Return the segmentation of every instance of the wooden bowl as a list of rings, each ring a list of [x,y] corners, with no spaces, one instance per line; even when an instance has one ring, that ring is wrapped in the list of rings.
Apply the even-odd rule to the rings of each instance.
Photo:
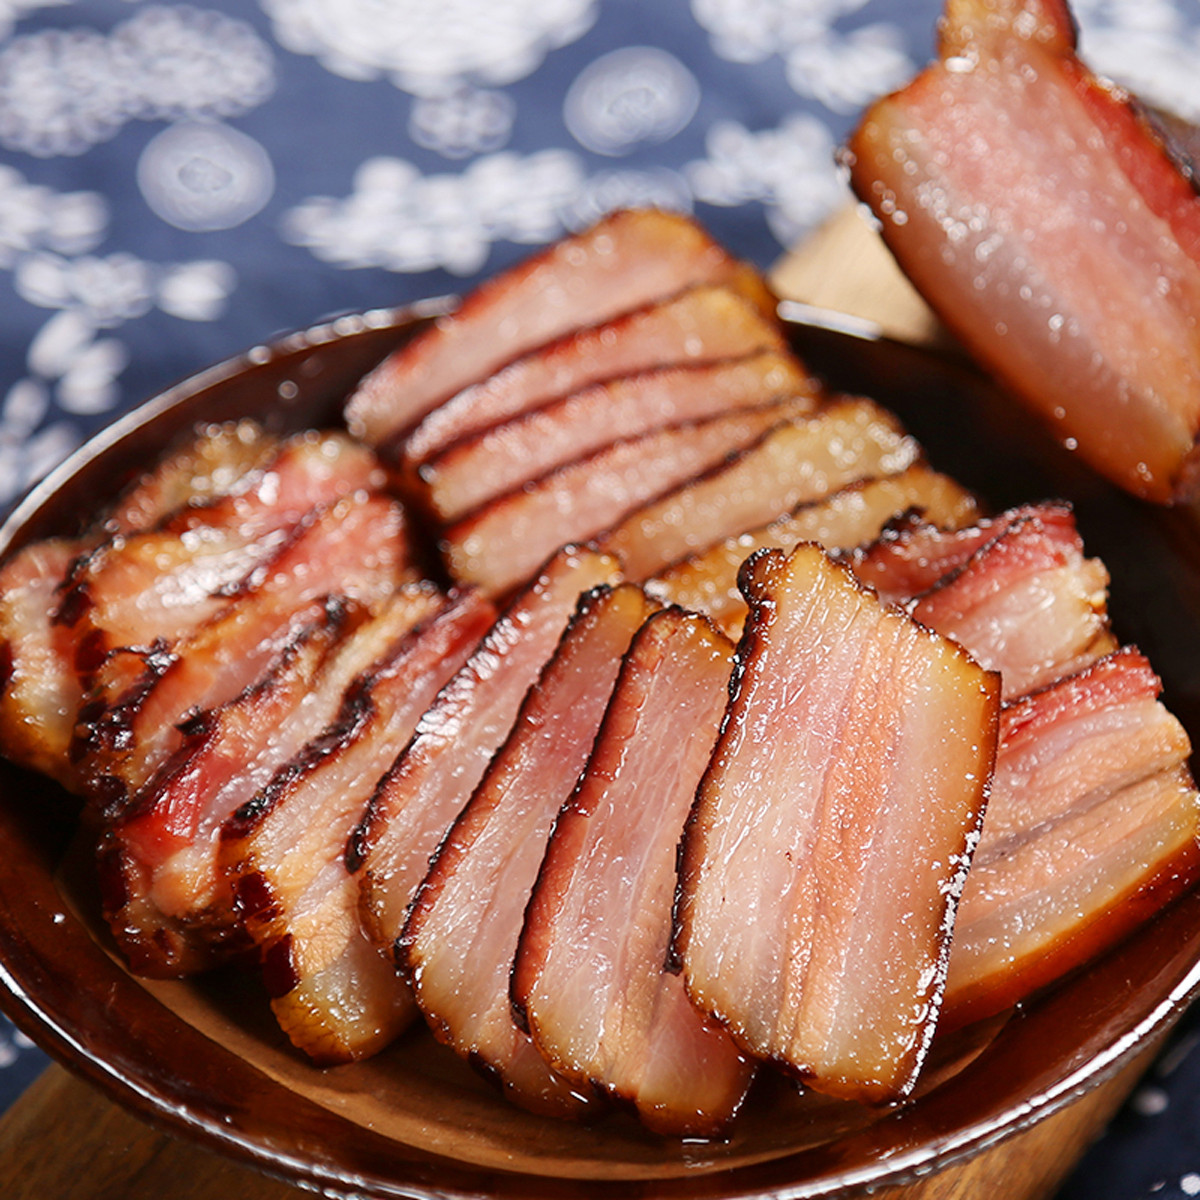
[[[227,971],[189,982],[144,982],[127,973],[98,918],[86,854],[73,849],[74,803],[50,782],[0,763],[0,1006],[39,1044],[125,1105],[154,1122],[310,1189],[406,1198],[656,1197],[660,1198],[813,1197],[911,1180],[984,1149],[1038,1120],[1107,1078],[1168,1028],[1200,985],[1200,894],[1186,895],[1112,952],[1022,1009],[940,1044],[915,1098],[900,1107],[876,1111],[809,1097],[774,1076],[758,1084],[728,1141],[692,1142],[654,1137],[623,1113],[586,1126],[539,1119],[512,1107],[423,1030],[414,1030],[372,1061],[324,1071],[308,1064],[282,1039],[255,979]],[[1056,494],[1073,500],[1089,551],[1103,556],[1113,572],[1112,608],[1119,635],[1142,645],[1165,678],[1167,701],[1196,737],[1200,724],[1200,554],[1193,512],[1149,509],[1090,477],[965,367],[885,342],[866,341],[792,322],[797,350],[836,385],[869,392],[896,410],[927,447],[933,463],[975,488],[995,507]],[[73,532],[166,444],[199,421],[250,415],[282,430],[336,421],[340,403],[362,373],[449,302],[433,302],[416,309],[372,313],[323,325],[204,372],[143,406],[84,447],[28,496],[0,529],[0,555],[44,535]]]

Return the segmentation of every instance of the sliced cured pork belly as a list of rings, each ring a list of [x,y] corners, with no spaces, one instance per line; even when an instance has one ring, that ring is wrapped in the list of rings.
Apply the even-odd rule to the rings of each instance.
[[[112,653],[96,673],[94,688],[80,710],[73,751],[82,777],[110,815],[122,808],[125,798],[143,785],[180,743],[179,724],[191,715],[225,702],[253,682],[300,625],[312,619],[329,595],[338,594],[371,606],[387,598],[407,577],[409,562],[403,534],[406,520],[397,504],[381,496],[355,494],[298,522],[275,557],[225,598],[225,605],[187,636],[143,650]]]
[[[784,423],[725,463],[634,511],[596,538],[596,545],[620,558],[627,578],[645,580],[670,563],[729,538],[765,524],[805,502],[821,498],[855,480],[894,474],[914,464],[921,457],[918,443],[903,431],[895,417],[867,399],[846,397],[833,402],[813,416]]]
[[[419,466],[422,491],[431,510],[443,520],[452,520],[492,498],[535,479],[554,468],[584,457],[616,441],[667,427],[767,404],[775,400],[806,397],[810,408],[817,407],[819,387],[791,355],[778,351],[766,351],[727,361],[659,367],[592,385],[449,445]]]
[[[742,578],[750,608],[720,739],[696,797],[682,843],[675,947],[692,1000],[721,1019],[747,1051],[785,1064],[820,1092],[868,1102],[894,1101],[912,1089],[938,1015],[954,913],[982,818],[998,733],[999,681],[952,643],[888,608],[815,545],[801,544],[791,553],[763,550],[748,562]]]
[[[1016,515],[1010,526],[974,554],[965,565],[911,603],[909,610],[915,619],[963,645],[980,663],[1001,673],[1006,700],[1045,685],[1116,648],[1106,612],[1108,574],[1101,560],[1086,558],[1069,507],[1045,503],[1026,515]]]
[[[496,499],[443,530],[439,544],[450,575],[460,583],[481,586],[491,595],[503,595],[526,579],[559,545],[586,540],[650,499],[720,463],[773,428],[808,410],[807,400],[788,401],[672,427],[614,443],[578,461],[559,468]]]
[[[858,481],[821,500],[807,502],[766,525],[729,538],[701,552],[664,567],[646,585],[651,595],[706,615],[731,637],[739,635],[748,608],[736,581],[742,564],[755,550],[767,548],[791,549],[799,541],[814,541],[829,550],[856,547],[877,538],[886,524],[918,511],[924,520],[939,529],[957,529],[979,520],[979,507],[973,496],[948,477],[919,463],[895,475]]]
[[[24,767],[43,772],[73,792],[81,786],[67,753],[83,691],[73,663],[74,643],[68,632],[48,619],[55,606],[58,589],[82,546],[74,539],[47,539],[24,548],[0,569],[0,749],[6,757]]]
[[[108,537],[148,528],[183,504],[196,505],[233,489],[246,473],[263,461],[276,445],[253,422],[206,428],[145,475],[126,488],[106,518],[77,538],[44,540],[22,548],[0,568],[0,750],[13,761],[48,774],[71,791],[80,786],[67,753],[83,688],[76,670],[74,634],[51,619],[79,562]]]
[[[1200,800],[1185,764],[1191,747],[1185,731],[1158,700],[1160,683],[1142,654],[1127,647],[1005,708],[995,774],[983,831],[959,909],[947,980],[944,1019],[949,1027],[999,1012],[1116,942],[1161,905],[1190,885],[1200,871]]]
[[[456,312],[439,320],[368,375],[346,405],[346,419],[351,430],[372,445],[381,445],[419,420],[431,408],[468,385],[491,374],[513,358],[581,326],[595,324],[702,282],[718,280],[736,273],[739,265],[687,216],[655,211],[622,211],[608,215],[589,230],[563,240],[478,287]]]
[[[294,1044],[320,1063],[345,1062],[376,1052],[408,1024],[416,1011],[407,988],[396,976],[393,963],[365,938],[359,919],[357,885],[345,868],[345,846],[374,789],[440,688],[470,654],[487,627],[492,613],[475,595],[454,598],[395,645],[347,687],[337,717],[277,772],[221,829],[221,863],[236,879],[235,905],[247,932],[260,949],[265,982],[278,1023]]]
[[[227,819],[267,784],[278,768],[296,756],[335,719],[349,684],[420,622],[431,618],[443,601],[432,583],[406,584],[381,604],[376,617],[340,599],[325,606],[319,617],[299,630],[256,681],[227,703],[199,714],[182,729],[182,745],[132,800],[124,816],[107,829],[100,847],[105,914],[128,961],[141,974],[178,975],[201,969],[241,945],[233,911],[232,880],[219,869],[219,832]]]
[[[513,970],[512,992],[538,1047],[555,1068],[583,1086],[593,1084],[633,1104],[644,1123],[662,1133],[704,1135],[719,1133],[735,1115],[752,1078],[753,1066],[718,1025],[691,1005],[680,977],[664,969],[670,942],[676,847],[697,785],[708,764],[725,705],[732,662],[732,644],[697,615],[671,608],[651,618],[636,636],[626,656],[586,770],[555,824],[529,905]]]
[[[575,1115],[586,1106],[578,1088],[549,1067],[525,1031],[515,1024],[510,1001],[510,974],[525,913],[552,824],[586,764],[623,657],[635,634],[656,607],[634,584],[598,588],[584,595],[558,648],[527,695],[509,735],[492,760],[470,800],[445,837],[416,896],[398,948],[398,960],[412,982],[415,998],[436,1036],[499,1082],[507,1096],[525,1108],[556,1115]]]
[[[553,653],[583,593],[619,580],[619,565],[609,556],[567,546],[516,596],[460,671],[448,682],[419,723],[413,737],[378,786],[348,848],[347,863],[359,875],[365,927],[378,946],[390,954],[402,931],[412,897],[428,870],[429,860],[454,820],[465,807],[495,753],[510,732],[524,698]]]
[[[787,347],[777,320],[741,292],[722,286],[699,286],[656,304],[626,314],[607,323],[585,327],[508,365],[494,375],[475,383],[433,410],[405,440],[402,458],[409,474],[431,456],[452,443],[595,383],[670,364],[713,362],[766,350],[782,351]]]
[[[75,631],[78,669],[84,673],[94,669],[109,651],[120,646],[151,646],[157,638],[173,639],[202,622],[228,603],[229,590],[238,588],[287,541],[289,531],[313,509],[381,482],[373,455],[341,434],[304,434],[290,440],[270,462],[250,475],[235,491],[198,507],[187,507],[153,530],[117,537],[99,547],[73,576],[54,618]]]
[[[276,451],[279,441],[254,421],[243,420],[202,427],[179,448],[170,453],[126,490],[103,522],[103,529],[110,534],[150,528],[164,516],[186,505],[196,506],[231,492],[250,474],[263,466]]]
[[[905,88],[870,108],[849,143],[852,185],[879,217],[884,237],[907,275],[972,352],[1032,407],[1054,434],[1112,480],[1143,496],[1163,502],[1191,488],[1200,411],[1200,204],[1193,185],[1129,95],[1094,76],[1076,55],[1076,31],[1064,0],[950,0],[940,30],[940,59]]]
[[[958,572],[978,553],[1023,518],[1035,518],[1041,510],[1031,505],[1011,510],[994,518],[987,518],[956,528],[941,528],[934,521],[909,517],[890,524],[875,541],[840,552],[837,557],[851,567],[858,579],[872,588],[884,603],[901,603],[928,591]],[[1046,506],[1044,510],[1064,530],[1072,529],[1070,514],[1065,508]]]

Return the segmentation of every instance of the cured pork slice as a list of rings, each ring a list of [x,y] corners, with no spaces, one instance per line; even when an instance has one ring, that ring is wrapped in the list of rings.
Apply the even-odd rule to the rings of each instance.
[[[473,793],[492,758],[512,728],[524,698],[553,652],[582,594],[595,587],[619,581],[619,566],[611,557],[567,546],[516,596],[471,657],[441,691],[419,723],[413,737],[378,786],[348,848],[347,866],[359,876],[364,927],[379,947],[390,954],[401,933],[413,895],[428,871],[429,859]]]
[[[554,468],[584,457],[616,441],[667,427],[767,404],[775,400],[806,397],[809,409],[817,407],[819,387],[791,355],[778,351],[767,351],[732,360],[654,368],[587,387],[453,443],[421,464],[418,472],[421,490],[429,508],[443,520],[452,520],[495,497],[537,478]]]
[[[125,490],[103,522],[103,529],[110,534],[150,528],[166,515],[186,505],[197,506],[234,491],[248,475],[264,466],[277,449],[278,439],[268,434],[255,421],[243,420],[202,427],[180,447],[171,452]]]
[[[353,495],[297,523],[276,556],[226,597],[224,606],[187,636],[149,649],[111,653],[96,674],[94,685],[80,711],[72,750],[89,790],[111,816],[122,808],[127,797],[146,782],[180,743],[179,724],[195,713],[220,705],[252,683],[298,627],[318,613],[326,597],[335,593],[371,606],[386,598],[406,578],[409,563],[403,535],[406,520],[397,504],[379,495]]]
[[[558,648],[527,695],[509,735],[443,841],[417,893],[400,941],[396,958],[411,980],[417,1003],[438,1038],[500,1082],[505,1094],[523,1107],[554,1115],[576,1115],[587,1105],[578,1088],[551,1069],[513,1018],[508,983],[526,908],[552,824],[587,762],[625,651],[655,606],[634,584],[598,588],[584,595]]]
[[[75,636],[51,619],[79,562],[108,537],[148,528],[184,504],[195,505],[229,491],[273,450],[276,443],[251,421],[203,429],[183,447],[125,489],[107,517],[77,538],[47,539],[22,548],[0,568],[0,751],[16,763],[48,774],[71,791],[81,786],[67,751],[83,689],[75,667]]]
[[[55,613],[56,621],[75,630],[77,669],[86,675],[115,647],[151,646],[157,638],[174,639],[216,613],[257,568],[270,560],[287,540],[290,530],[313,510],[381,482],[373,455],[341,434],[303,434],[289,441],[268,464],[254,472],[234,491],[200,507],[186,507],[155,529],[114,538],[98,548],[75,574]]]
[[[888,523],[916,512],[937,529],[958,529],[977,521],[980,514],[975,497],[949,478],[919,463],[896,475],[857,481],[821,500],[804,503],[773,522],[720,542],[706,550],[664,567],[645,585],[653,596],[706,615],[731,637],[740,634],[747,608],[736,579],[742,564],[755,550],[767,548],[791,549],[798,541],[813,541],[830,550],[855,547],[876,539]]]
[[[561,241],[476,288],[456,312],[441,319],[369,374],[348,402],[345,415],[351,431],[378,446],[415,423],[434,406],[470,384],[488,376],[511,359],[582,326],[596,324],[699,283],[726,278],[738,272],[739,265],[688,217],[665,212],[628,210],[612,213],[584,232]]]
[[[236,879],[235,905],[247,933],[259,947],[271,1007],[282,1029],[295,1045],[319,1063],[347,1062],[377,1051],[407,1025],[416,1012],[409,991],[396,976],[393,963],[364,937],[358,914],[357,885],[345,868],[345,844],[375,787],[439,689],[469,655],[489,624],[490,608],[470,592],[452,601],[406,636],[348,686],[336,718],[288,762],[221,827],[221,864]]]
[[[720,738],[691,810],[682,844],[675,947],[692,1000],[722,1021],[749,1052],[784,1064],[821,1092],[868,1102],[892,1101],[912,1089],[932,1034],[942,992],[954,912],[979,831],[998,734],[999,681],[957,646],[888,608],[815,545],[802,544],[790,553],[762,550],[747,563],[742,579],[750,609]]]
[[[528,908],[513,969],[512,993],[538,1047],[554,1067],[582,1086],[595,1085],[633,1104],[645,1124],[663,1133],[712,1135],[725,1128],[740,1106],[754,1068],[717,1024],[691,1005],[680,977],[664,969],[670,942],[676,847],[695,789],[708,764],[727,697],[733,646],[701,617],[670,608],[646,621],[627,653],[586,769],[555,824]]]
[[[729,287],[705,285],[603,323],[582,328],[515,361],[492,376],[475,383],[431,411],[404,441],[402,459],[409,473],[435,453],[454,442],[595,383],[670,364],[712,362],[766,350],[783,351],[786,343],[777,320],[744,294]]]
[[[526,579],[558,546],[589,539],[650,499],[720,463],[774,427],[809,409],[806,399],[788,401],[672,427],[614,443],[582,459],[559,468],[492,501],[443,530],[439,544],[450,575],[460,583],[480,586],[492,595],[503,595]]]
[[[0,569],[0,752],[21,766],[44,772],[70,790],[77,791],[81,785],[67,752],[83,690],[73,664],[73,638],[50,620],[59,586],[81,549],[78,540],[58,538],[41,541],[23,549]]]
[[[867,399],[845,397],[833,402],[813,416],[784,423],[725,463],[634,511],[596,538],[598,547],[620,558],[627,578],[643,581],[674,561],[769,522],[805,502],[821,498],[855,480],[894,474],[914,464],[921,455],[917,442],[903,431],[895,417]]]
[[[1164,501],[1192,487],[1200,402],[1200,204],[1193,185],[1129,95],[1094,76],[1076,55],[1076,32],[1065,0],[950,0],[940,27],[939,60],[905,88],[871,107],[848,145],[852,184],[879,217],[885,239],[910,279],[972,352],[1032,407],[1056,436],[1111,479],[1144,497]]]
[[[1113,944],[1164,903],[1190,885],[1200,871],[1200,800],[1185,764],[1191,747],[1185,731],[1158,700],[1160,683],[1142,654],[1126,647],[1083,670],[1004,708],[994,781],[982,835],[960,905],[947,978],[944,1018],[947,1028],[999,1012]]]
[[[132,800],[125,814],[105,831],[100,853],[105,915],[129,964],[141,974],[178,975],[200,970],[241,946],[233,911],[232,881],[219,869],[219,832],[227,819],[269,782],[278,768],[296,756],[336,718],[345,692],[355,678],[380,659],[418,623],[433,616],[443,601],[432,583],[423,582],[400,587],[373,618],[358,605],[340,600],[328,603],[318,619],[302,627],[255,682],[227,703],[201,713],[182,728],[182,745]]]
[[[1039,508],[1031,505],[1011,510],[994,518],[985,518],[958,528],[942,528],[932,521],[921,519],[904,519],[891,524],[872,542],[841,552],[837,556],[851,568],[860,581],[870,586],[884,603],[902,603],[928,591],[960,571],[972,558],[1022,518],[1037,518]],[[1048,506],[1044,511],[1066,531],[1072,528],[1069,510]]]
[[[965,565],[912,602],[908,609],[916,620],[963,645],[980,663],[1001,673],[1005,699],[1039,688],[1116,648],[1106,612],[1108,574],[1101,560],[1086,558],[1069,507],[1044,503],[1028,514],[1014,514],[1010,526],[976,552]]]

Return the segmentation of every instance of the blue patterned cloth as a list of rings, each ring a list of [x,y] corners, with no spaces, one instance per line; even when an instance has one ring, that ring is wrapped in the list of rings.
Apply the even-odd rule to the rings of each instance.
[[[0,507],[112,417],[203,366],[328,316],[464,289],[542,244],[616,206],[647,202],[694,211],[733,251],[765,267],[848,200],[832,154],[866,101],[908,78],[931,54],[938,0],[303,0],[211,0],[194,4],[103,0],[0,0]],[[1064,1194],[1081,1199],[1200,1195],[1200,1055],[1188,1030],[1079,1170]],[[1094,65],[1185,116],[1200,120],[1200,10],[1194,0],[1078,0],[1085,54]],[[17,1095],[44,1060],[7,1025],[0,1032],[0,1104]]]

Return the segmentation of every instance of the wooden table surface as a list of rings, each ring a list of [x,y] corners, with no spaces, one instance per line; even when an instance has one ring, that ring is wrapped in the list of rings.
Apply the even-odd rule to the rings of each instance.
[[[283,1200],[308,1194],[174,1136],[159,1132],[114,1104],[91,1086],[56,1065],[50,1067],[0,1120],[0,1196],[41,1200]],[[966,1200],[986,1195],[996,1200],[1029,1200],[1050,1195],[1119,1106],[1149,1063],[1148,1051],[1108,1082],[1037,1125],[960,1165],[945,1170],[917,1184],[878,1193],[892,1200]],[[780,262],[771,280],[782,295],[870,320],[892,335],[918,342],[936,341],[940,335],[935,320],[896,270],[877,239],[854,210],[847,210],[800,250]]]

